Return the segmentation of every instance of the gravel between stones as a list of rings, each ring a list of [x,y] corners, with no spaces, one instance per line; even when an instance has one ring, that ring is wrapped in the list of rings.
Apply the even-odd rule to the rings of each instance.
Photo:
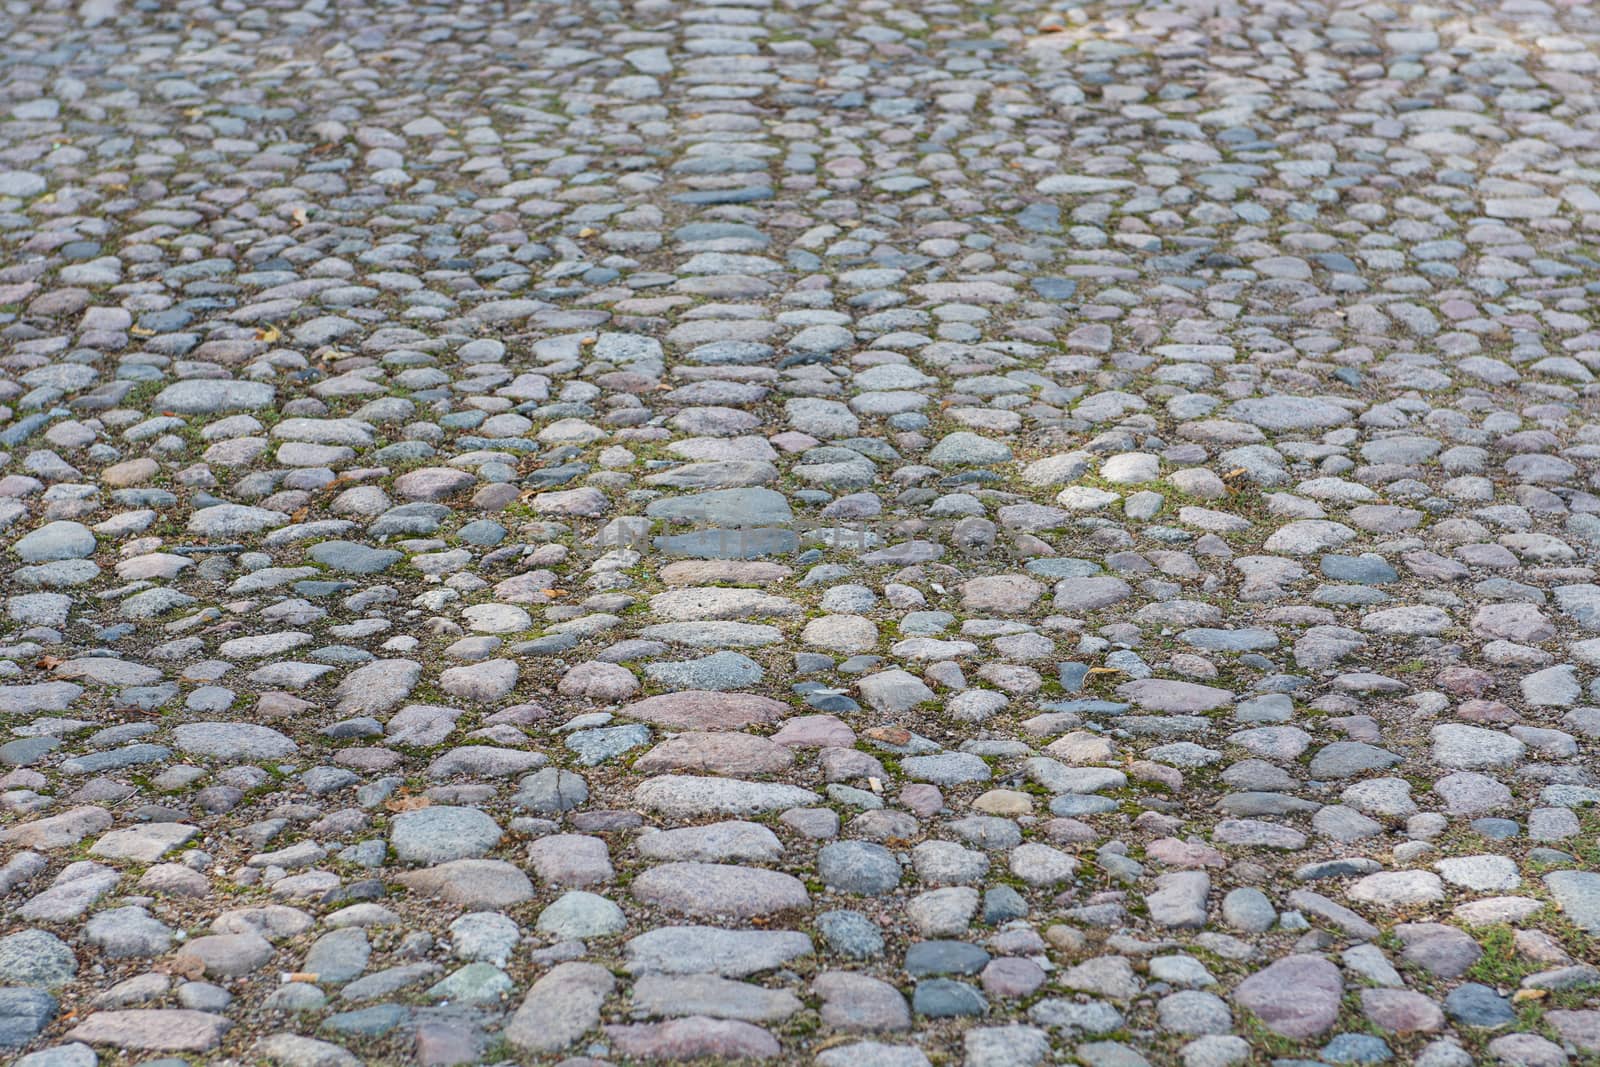
[[[26,1067],[196,1063],[297,1065],[758,1061],[863,1067],[1365,1063],[1563,1065],[1600,1057],[1600,781],[1600,329],[1600,21],[1589,5],[1522,0],[1424,5],[963,0],[548,0],[535,4],[16,2],[0,23],[0,1050]]]

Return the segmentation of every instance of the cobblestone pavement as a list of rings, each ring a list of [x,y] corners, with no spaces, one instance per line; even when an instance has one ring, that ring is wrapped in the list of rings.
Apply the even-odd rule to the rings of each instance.
[[[530,2],[8,0],[0,18],[0,1043],[21,1067],[769,1061],[836,1067],[1594,1064],[1600,1056],[1600,326],[1600,13],[1580,1],[1150,0],[1069,7],[1032,0],[534,0]]]

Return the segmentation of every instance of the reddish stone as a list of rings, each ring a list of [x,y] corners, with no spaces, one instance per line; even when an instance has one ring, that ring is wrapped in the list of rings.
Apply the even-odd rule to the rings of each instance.
[[[415,1060],[426,1067],[455,1067],[455,1065],[479,1062],[480,1052],[474,1031],[466,1026],[435,1022],[419,1025],[415,1035]]]
[[[775,700],[753,694],[688,690],[646,698],[623,707],[619,712],[620,716],[671,728],[687,730],[739,730],[751,724],[773,722],[788,714],[788,706]]]
[[[634,829],[643,825],[643,818],[636,812],[624,810],[600,809],[584,812],[574,812],[569,815],[570,824],[574,829],[586,834],[611,832]]]
[[[594,378],[595,383],[605,390],[641,394],[654,390],[659,384],[658,379],[625,371],[613,371]]]
[[[471,498],[471,504],[474,509],[487,512],[496,512],[501,511],[520,499],[520,489],[513,483],[494,483],[478,489]]]
[[[661,742],[635,762],[634,771],[646,775],[685,770],[736,776],[779,773],[789,768],[794,758],[789,749],[769,739],[741,733],[687,732]]]
[[[1234,1001],[1240,1007],[1255,1014],[1267,1028],[1280,1035],[1294,1039],[1305,1039],[1317,1036],[1332,1027],[1338,1017],[1343,985],[1338,967],[1322,957],[1307,955],[1293,955],[1284,958],[1245,979],[1234,991]]]
[[[393,483],[394,492],[408,500],[425,501],[437,501],[448,497],[472,487],[477,479],[468,472],[451,468],[425,467],[398,476]]]
[[[820,1012],[823,1023],[836,1030],[862,1032],[884,1032],[910,1029],[912,1020],[909,1008],[902,993],[892,985],[869,976],[833,970],[822,974],[812,981],[812,991],[824,999]]]
[[[1353,740],[1374,743],[1381,742],[1381,730],[1375,719],[1365,714],[1329,719],[1327,724],[1340,731]]]
[[[210,1013],[184,1009],[145,1009],[135,1010],[94,1012],[65,1035],[66,1039],[93,1045],[109,1045],[123,1050],[185,1052],[202,1052],[215,1048],[232,1024],[229,1020]]]
[[[713,585],[725,582],[767,585],[782,581],[792,574],[791,568],[770,562],[730,560],[685,560],[669,563],[660,570],[660,578],[667,585],[676,587]]]
[[[1220,851],[1208,845],[1198,842],[1187,842],[1168,837],[1157,840],[1146,848],[1146,855],[1171,867],[1186,868],[1219,867],[1226,866],[1226,859]]]
[[[1435,681],[1447,692],[1456,697],[1478,697],[1493,689],[1496,683],[1492,675],[1477,669],[1458,665],[1444,668],[1436,674]]]
[[[1361,994],[1362,1009],[1367,1018],[1377,1026],[1389,1032],[1400,1034],[1436,1032],[1442,1028],[1445,1020],[1441,1008],[1428,997],[1410,990],[1393,988],[1364,989]]]
[[[489,725],[496,725],[504,723],[515,725],[527,725],[548,718],[554,714],[552,710],[536,703],[528,703],[510,706],[485,718],[484,722]]]
[[[1497,701],[1473,699],[1465,701],[1457,707],[1457,718],[1471,722],[1514,723],[1520,721],[1520,716],[1505,704]]]
[[[805,885],[793,876],[757,867],[675,861],[652,868],[637,876],[629,886],[630,893],[641,902],[690,916],[729,916],[745,919],[793,909],[805,909],[811,904]]]
[[[36,298],[29,305],[28,310],[30,314],[42,316],[69,315],[82,310],[92,301],[92,294],[86,289],[72,287],[51,290]]]
[[[293,718],[309,713],[315,709],[315,705],[290,693],[279,691],[271,691],[262,694],[258,698],[255,711],[263,718],[270,721]]]
[[[1000,998],[1027,997],[1040,987],[1046,979],[1046,974],[1038,964],[1022,956],[993,959],[981,972],[980,981],[985,992],[992,996]]]
[[[832,715],[809,715],[790,719],[771,739],[778,744],[790,747],[820,748],[825,747],[849,747],[855,744],[856,736],[854,731],[841,720]]]
[[[1566,1067],[1571,1061],[1566,1051],[1559,1045],[1539,1035],[1530,1033],[1513,1033],[1496,1037],[1488,1043],[1486,1050],[1493,1062],[1521,1067]]]
[[[888,776],[880,761],[869,754],[853,748],[826,747],[818,750],[818,763],[826,782],[866,781],[876,777],[881,784]]]
[[[1146,810],[1134,819],[1134,825],[1137,829],[1153,834],[1170,835],[1179,831],[1184,826],[1184,820],[1158,812]]]
[[[944,799],[939,789],[931,784],[917,783],[905,785],[899,793],[899,801],[915,815],[924,818],[930,817],[944,808]]]
[[[392,750],[384,748],[346,748],[338,751],[334,757],[334,764],[359,770],[380,771],[391,769],[401,761],[401,756]]]
[[[1047,821],[1040,827],[1051,843],[1062,844],[1070,844],[1089,843],[1099,839],[1100,835],[1093,827],[1079,820],[1062,816]]]
[[[1153,782],[1163,785],[1172,790],[1181,790],[1184,783],[1182,772],[1173,767],[1147,760],[1137,760],[1130,763],[1127,768],[1129,775],[1137,780]]]
[[[746,1022],[692,1016],[659,1023],[605,1026],[604,1030],[621,1056],[643,1060],[748,1059],[772,1059],[780,1056],[780,1047],[776,1039],[764,1029]]]
[[[612,881],[614,873],[606,843],[598,837],[575,834],[557,834],[540,838],[531,843],[528,850],[530,864],[542,880],[551,884],[568,887],[580,887]]]
[[[773,436],[768,440],[776,447],[785,452],[799,452],[815,447],[821,442],[817,439],[807,434],[796,431],[787,431]]]
[[[1561,1010],[1548,1012],[1544,1018],[1561,1036],[1581,1053],[1600,1052],[1600,1010]]]
[[[1440,978],[1453,979],[1465,974],[1483,954],[1483,950],[1473,938],[1459,928],[1441,923],[1398,923],[1392,930],[1405,946],[1400,958],[1405,962],[1423,969]]]

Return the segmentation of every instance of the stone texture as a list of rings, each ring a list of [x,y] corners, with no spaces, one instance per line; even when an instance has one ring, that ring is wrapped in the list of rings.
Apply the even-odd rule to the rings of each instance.
[[[1600,929],[1586,837],[1600,718],[1600,391],[1597,31],[1588,6],[1507,0],[1382,5],[729,2],[172,4],[79,0],[0,9],[0,540],[0,1045],[29,1067],[163,1058],[305,1064],[716,1059],[872,1067],[1411,1062],[1564,1062],[1597,1046],[1572,929]],[[1487,983],[1507,928],[1530,996]]]

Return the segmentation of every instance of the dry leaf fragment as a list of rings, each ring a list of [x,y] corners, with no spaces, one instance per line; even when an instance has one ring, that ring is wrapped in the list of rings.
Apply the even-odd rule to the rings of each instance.
[[[1512,999],[1513,1003],[1517,1003],[1544,999],[1548,994],[1548,990],[1542,989],[1520,989],[1513,994]]]
[[[170,960],[164,961],[156,967],[157,971],[182,977],[191,980],[197,980],[205,974],[205,962],[197,956],[189,954],[180,954]]]
[[[385,809],[394,812],[405,812],[419,810],[431,806],[431,800],[425,796],[401,796],[385,802]]]
[[[268,343],[273,343],[279,340],[282,336],[281,332],[274,326],[268,326],[257,330],[255,335],[256,340]]]
[[[156,331],[135,325],[130,327],[128,332],[133,336],[142,338],[155,336]]]
[[[850,1044],[860,1039],[857,1033],[844,1033],[825,1038],[813,1043],[810,1047],[813,1052],[818,1052],[831,1048]]]
[[[315,972],[310,972],[298,971],[296,972],[283,972],[281,978],[284,983],[292,983],[296,982],[315,983],[319,981],[319,974]]]

